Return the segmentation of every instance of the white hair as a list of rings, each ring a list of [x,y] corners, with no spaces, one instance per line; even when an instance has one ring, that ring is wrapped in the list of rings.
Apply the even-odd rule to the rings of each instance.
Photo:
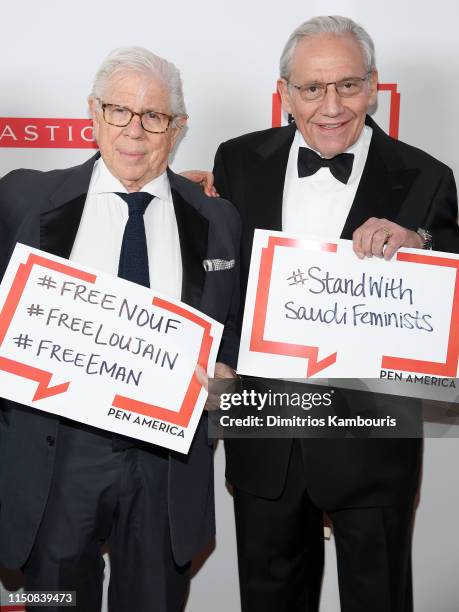
[[[330,34],[338,36],[352,35],[361,47],[363,56],[369,73],[376,69],[375,51],[374,44],[370,36],[363,27],[359,25],[349,18],[340,16],[317,16],[305,22],[294,30],[287,41],[280,58],[280,76],[288,81],[290,76],[292,57],[295,49],[297,45],[302,39],[325,34]]]
[[[174,117],[186,115],[186,110],[183,93],[183,88],[180,73],[174,64],[142,47],[131,46],[118,48],[112,51],[104,60],[96,73],[90,97],[96,99],[102,99],[108,83],[113,77],[127,72],[142,73],[164,84],[169,94],[171,113]]]

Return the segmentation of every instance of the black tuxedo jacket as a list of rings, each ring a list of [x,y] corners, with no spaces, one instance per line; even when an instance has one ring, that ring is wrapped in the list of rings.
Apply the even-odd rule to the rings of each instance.
[[[240,221],[237,212],[231,204],[222,200],[218,205],[203,194],[201,188],[180,176],[168,171],[178,229],[183,267],[182,300],[226,325],[218,359],[235,367],[238,343],[235,322],[239,299],[238,284]],[[0,398],[0,562],[9,567],[20,567],[27,559],[43,514],[50,486],[56,445],[47,443],[58,436],[59,418]],[[0,180],[0,279],[3,274],[14,245],[20,242],[63,257],[69,257],[80,221],[94,164],[98,154],[85,163],[70,169],[41,172],[30,170],[16,170]],[[188,456],[171,452],[169,464],[169,510],[173,551],[177,563],[184,564],[196,555],[214,533],[212,445],[208,442],[205,415],[198,428]],[[237,265],[229,270],[205,272],[203,259],[236,259]],[[104,228],[100,228],[100,243],[102,249]]]
[[[374,131],[364,171],[352,206],[340,237],[351,240],[353,231],[370,217],[387,218],[409,229],[426,228],[433,234],[434,249],[459,253],[459,232],[457,224],[457,195],[452,171],[446,166],[420,150],[388,137],[368,116],[367,121]],[[411,498],[417,486],[422,446],[419,440],[308,439],[303,442],[303,454],[307,462],[306,479],[312,498],[319,507],[330,510],[343,507],[393,504]],[[282,227],[282,201],[287,160],[296,128],[295,123],[287,127],[270,129],[245,135],[221,144],[216,154],[214,170],[217,190],[238,208],[242,221],[241,262],[241,294],[245,297],[254,230],[258,228],[281,231]],[[292,441],[283,439],[234,439],[225,441],[228,480],[237,487],[263,497],[274,498],[281,494],[285,480]]]

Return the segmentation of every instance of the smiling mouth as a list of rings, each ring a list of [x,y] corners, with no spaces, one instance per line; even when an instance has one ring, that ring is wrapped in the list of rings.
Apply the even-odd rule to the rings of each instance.
[[[341,128],[346,125],[349,122],[345,121],[347,122],[342,122],[330,124],[318,124],[320,123],[314,124],[318,127],[323,130],[328,131],[332,131],[337,130]]]
[[[145,154],[141,152],[137,152],[121,151],[120,149],[119,153],[122,155],[135,158],[136,157],[141,157]]]

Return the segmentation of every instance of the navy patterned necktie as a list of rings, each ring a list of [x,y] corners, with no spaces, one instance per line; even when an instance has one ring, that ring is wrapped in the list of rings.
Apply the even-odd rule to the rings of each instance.
[[[297,165],[299,178],[313,175],[322,167],[328,167],[333,176],[342,183],[347,184],[352,171],[354,155],[350,153],[342,153],[330,158],[322,158],[314,151],[305,147],[300,147],[298,151],[298,158]]]
[[[121,248],[118,271],[119,277],[150,288],[148,256],[144,217],[146,209],[154,196],[146,192],[133,192],[131,193],[115,193],[120,197],[128,204],[129,212],[129,217],[125,227]]]
[[[128,204],[129,212],[129,217],[125,226],[121,248],[118,271],[119,277],[139,284],[150,288],[148,256],[144,218],[145,211],[154,196],[145,192],[115,193]],[[139,446],[138,441],[119,434],[112,434],[112,447],[114,451],[122,451]]]

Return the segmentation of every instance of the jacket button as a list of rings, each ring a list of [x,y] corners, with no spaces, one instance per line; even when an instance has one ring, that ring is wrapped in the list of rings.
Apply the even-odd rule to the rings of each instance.
[[[48,445],[48,446],[53,447],[55,443],[55,438],[53,436],[49,435],[46,437],[46,441]]]

